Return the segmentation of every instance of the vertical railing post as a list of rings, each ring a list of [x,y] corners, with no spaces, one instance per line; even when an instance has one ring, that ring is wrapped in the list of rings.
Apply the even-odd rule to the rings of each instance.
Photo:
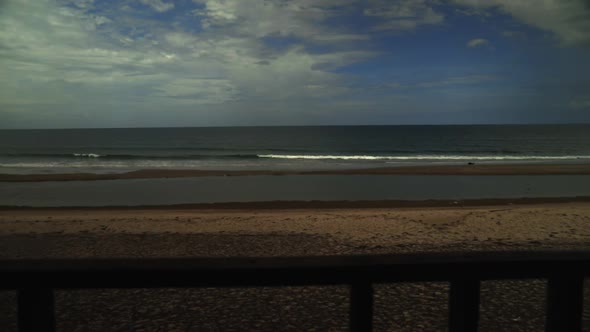
[[[353,332],[368,332],[372,331],[373,323],[373,288],[372,284],[366,281],[362,281],[358,282],[351,283],[350,310],[350,330]]]
[[[18,289],[18,330],[21,332],[55,332],[55,319],[53,290],[49,288],[32,288],[22,288]]]
[[[564,275],[562,276],[555,276],[548,279],[547,286],[547,303],[546,332],[558,332],[581,331],[582,326],[583,294],[583,287],[584,279],[583,275]]]
[[[451,280],[449,299],[449,332],[468,332],[478,331],[480,298],[480,281],[476,279],[458,279],[454,280]]]

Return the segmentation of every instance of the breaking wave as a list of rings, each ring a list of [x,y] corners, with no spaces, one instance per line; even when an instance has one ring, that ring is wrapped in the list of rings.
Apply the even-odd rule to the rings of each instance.
[[[76,157],[85,157],[96,158],[103,157],[103,155],[102,155],[91,153],[86,154],[82,153],[74,153],[73,155]]]
[[[416,155],[394,156],[366,155],[282,155],[268,154],[266,155],[257,155],[261,158],[288,159],[298,159],[321,160],[491,160],[565,160],[586,159],[590,159],[590,155],[555,156],[546,156],[524,155],[520,156],[510,155],[488,155],[484,156],[478,155]]]
[[[195,160],[223,160],[266,159],[288,160],[345,161],[459,161],[530,161],[537,160],[541,161],[578,160],[590,159],[590,155],[538,155],[532,154],[528,155],[508,154],[405,154],[393,155],[351,154],[231,154],[153,154],[110,154],[88,153],[43,153],[39,154],[9,154],[4,156],[12,157],[39,158],[44,161],[53,160],[63,160],[74,159],[80,161],[100,160],[105,161],[163,161],[182,160],[186,161]]]

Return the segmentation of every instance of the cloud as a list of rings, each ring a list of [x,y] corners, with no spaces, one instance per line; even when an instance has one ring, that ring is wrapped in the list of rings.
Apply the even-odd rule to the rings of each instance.
[[[378,86],[382,88],[395,89],[420,88],[436,88],[453,86],[466,85],[477,85],[488,82],[497,81],[499,77],[491,75],[485,75],[475,75],[453,76],[447,77],[442,79],[408,83],[395,82]]]
[[[473,16],[485,18],[491,17],[492,15],[490,12],[483,10],[480,8],[472,8],[466,7],[468,8],[455,8],[454,12],[457,14],[467,16]]]
[[[76,7],[86,9],[86,8],[90,8],[93,6],[94,2],[94,0],[73,0],[72,2]]]
[[[260,37],[272,35],[287,36],[292,35],[320,41],[333,40],[341,41],[365,39],[369,36],[347,32],[339,32],[327,25],[319,25],[325,20],[349,13],[359,7],[364,7],[363,15],[380,19],[373,27],[376,30],[411,30],[422,25],[440,24],[444,19],[444,15],[434,10],[433,5],[439,2],[435,0],[402,0],[398,1],[380,0],[361,1],[357,0],[305,0],[295,1],[273,0],[262,1],[256,0],[192,0],[203,7],[192,12],[201,19],[201,26],[206,29],[223,27],[236,34]]]
[[[590,98],[577,98],[572,100],[571,100],[568,105],[570,108],[578,110],[590,110]]]
[[[472,48],[488,47],[491,45],[489,41],[487,39],[479,38],[475,38],[477,39],[472,39],[467,42],[467,47]]]
[[[158,12],[165,12],[170,10],[174,8],[174,3],[170,2],[171,3],[167,3],[161,0],[138,0],[143,4],[149,6]]]
[[[175,31],[170,33],[165,34],[164,38],[172,47],[183,48],[192,48],[196,47],[199,42],[198,38],[189,33],[179,32]]]
[[[3,0],[0,13],[0,126],[20,118],[26,126],[43,126],[47,123],[74,123],[102,119],[102,127],[117,119],[145,121],[176,117],[202,125],[215,124],[299,123],[303,117],[329,119],[339,117],[341,111],[361,118],[363,113],[379,107],[390,110],[402,100],[383,93],[384,88],[397,88],[402,93],[411,93],[410,88],[430,89],[480,84],[492,79],[481,75],[459,75],[419,82],[395,83],[372,90],[366,87],[381,79],[381,72],[370,78],[364,70],[373,70],[376,63],[383,66],[384,55],[393,53],[405,44],[388,43],[392,33],[407,33],[425,26],[442,25],[449,8],[443,8],[441,0],[197,0],[178,2],[167,0],[94,1],[90,0]],[[493,8],[513,8],[494,0],[495,6],[467,4],[467,0],[455,0],[463,3],[460,8],[486,14]],[[393,65],[385,71],[390,81],[398,68]],[[475,47],[491,47],[487,41],[476,43]],[[370,62],[375,57],[379,61],[366,66],[354,66]]]
[[[222,103],[234,100],[238,97],[238,91],[231,81],[226,79],[204,79],[200,78],[196,79],[191,79],[184,78],[170,81],[161,86],[162,95],[169,97],[177,97],[190,99],[190,102],[196,104],[213,104]]]
[[[263,1],[255,0],[193,0],[196,4],[203,5],[202,9],[193,10],[193,14],[200,18],[201,26],[205,29],[221,29],[233,35],[254,37],[258,38],[266,36],[296,36],[306,38],[312,38],[317,35],[338,35],[339,33],[328,26],[319,24],[323,21],[347,10],[348,6],[356,0],[312,0],[294,1],[272,0]],[[344,36],[351,35],[345,32]]]
[[[590,7],[586,0],[545,0],[541,1],[521,0],[488,0],[484,1],[476,0],[454,0],[455,3],[469,7],[484,9],[496,8],[512,16],[516,19],[522,22],[540,29],[553,33],[563,45],[571,45],[586,44],[590,43]]]
[[[444,19],[444,15],[434,10],[432,6],[436,2],[427,0],[403,0],[399,1],[381,0],[373,0],[369,2],[370,6],[364,10],[364,15],[381,19],[381,22],[374,28],[377,30],[412,30],[422,25],[432,25],[442,23]]]
[[[527,36],[526,33],[522,32],[523,31],[508,30],[504,30],[503,32],[502,30],[502,35],[507,38],[520,39],[526,39]]]
[[[423,82],[416,84],[416,86],[421,87],[429,88],[436,87],[440,87],[456,85],[474,85],[498,80],[498,77],[490,75],[468,75],[466,76],[455,76],[449,77],[445,79],[437,81]]]
[[[333,73],[339,68],[375,57],[375,51],[358,51],[350,49],[347,44],[368,41],[369,35],[322,25],[323,20],[336,15],[335,8],[347,2],[331,0],[291,2],[286,5],[281,1],[267,1],[265,5],[258,1],[198,1],[202,6],[195,17],[189,17],[193,24],[210,22],[200,33],[191,32],[182,25],[169,25],[145,15],[146,8],[130,6],[126,3],[108,5],[79,0],[72,6],[55,1],[34,1],[8,0],[0,14],[0,55],[4,72],[0,79],[0,106],[11,110],[13,105],[39,111],[52,105],[69,111],[72,117],[83,109],[106,104],[127,105],[124,112],[147,112],[146,108],[164,107],[171,109],[199,108],[208,105],[228,105],[224,112],[232,112],[234,101],[241,101],[241,110],[258,107],[260,102],[298,103],[302,100],[323,100],[349,92],[346,75]],[[283,38],[294,35],[300,38],[281,48],[275,48],[262,38],[268,36]],[[172,9],[171,4],[159,1],[143,2],[159,12]],[[304,44],[319,42],[334,48],[311,53]],[[262,15],[256,10],[262,10],[267,13]]]

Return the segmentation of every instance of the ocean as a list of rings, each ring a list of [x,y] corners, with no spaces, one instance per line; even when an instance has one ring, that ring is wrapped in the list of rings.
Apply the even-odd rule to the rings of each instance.
[[[454,125],[450,126],[342,126],[177,128],[91,129],[19,130],[0,130],[0,173],[121,172],[140,169],[216,169],[231,170],[242,169],[297,170],[358,168],[432,164],[501,163],[590,163],[590,125]]]

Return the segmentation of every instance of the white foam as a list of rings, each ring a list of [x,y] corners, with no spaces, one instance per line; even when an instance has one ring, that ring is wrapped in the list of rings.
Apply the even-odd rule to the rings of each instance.
[[[451,155],[425,155],[403,156],[386,156],[364,155],[284,155],[268,154],[266,155],[258,155],[259,158],[292,159],[326,160],[565,160],[590,159],[590,155],[556,156],[537,156],[533,155],[525,156],[509,156],[505,155],[497,156],[493,155],[483,156]]]
[[[82,153],[74,153],[73,155],[77,157],[86,157],[97,158],[102,157],[102,155],[91,153],[86,153],[88,154]]]

